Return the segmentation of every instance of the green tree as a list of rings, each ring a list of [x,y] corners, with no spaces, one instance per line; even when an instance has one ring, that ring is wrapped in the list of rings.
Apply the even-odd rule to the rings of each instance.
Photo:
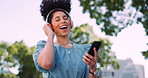
[[[18,78],[15,74],[11,73],[0,73],[0,78]]]
[[[143,51],[142,53],[146,60],[147,58],[148,60],[148,49],[147,51]]]
[[[1,61],[5,62],[2,64],[3,68],[7,68],[8,69],[12,67],[19,66],[19,73],[16,75],[20,78],[41,78],[41,76],[42,76],[40,72],[37,71],[34,65],[33,61],[32,54],[35,50],[35,47],[34,46],[29,48],[27,47],[23,41],[18,42],[17,40],[16,42],[9,46],[9,45],[3,45],[4,43],[2,43],[0,44],[4,46],[2,47],[1,48],[0,50],[4,51],[0,54],[1,57],[0,58],[5,58],[2,60]],[[5,75],[7,75],[6,73]],[[4,64],[5,63],[7,64]]]
[[[114,69],[118,69],[120,66],[119,62],[116,60],[116,56],[114,54],[111,50],[111,48],[112,42],[111,44],[109,40],[104,38],[100,38],[96,35],[93,33],[93,31],[92,27],[87,24],[84,24],[78,27],[74,27],[71,31],[72,31],[69,36],[71,38],[69,39],[76,43],[82,44],[91,43],[94,41],[101,41],[102,43],[102,44],[99,50],[99,55],[98,53],[99,58],[98,62],[99,66],[98,70],[100,70],[109,66],[110,65],[114,67]]]
[[[104,25],[102,26],[101,26],[101,30],[106,33],[106,35],[115,36],[123,29],[127,27],[127,26],[131,26],[132,24],[139,23],[143,24],[143,28],[145,29],[146,35],[147,37],[148,33],[148,4],[148,0],[79,0],[80,2],[80,7],[81,5],[83,9],[83,13],[89,12],[88,13],[90,14],[90,18],[92,18],[96,20],[96,24],[99,25]],[[148,51],[144,51],[143,54],[147,59]]]
[[[11,65],[15,62],[4,61],[7,60],[4,58],[6,58],[8,54],[7,49],[9,46],[10,45],[6,42],[1,42],[0,45],[0,78],[17,78],[17,76],[9,71],[9,67],[10,68],[14,65]]]

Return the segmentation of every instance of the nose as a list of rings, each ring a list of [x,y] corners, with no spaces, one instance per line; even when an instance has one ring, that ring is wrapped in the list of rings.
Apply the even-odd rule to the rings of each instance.
[[[61,22],[62,24],[66,23],[66,19],[65,21],[62,17]]]

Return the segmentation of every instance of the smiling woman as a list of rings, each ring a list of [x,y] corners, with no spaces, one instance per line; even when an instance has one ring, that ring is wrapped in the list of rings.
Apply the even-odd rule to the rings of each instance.
[[[38,70],[43,73],[43,77],[54,78],[95,78],[97,77],[95,73],[96,71],[96,63],[98,58],[97,56],[98,54],[95,48],[94,51],[95,55],[94,57],[86,53],[90,47],[90,44],[77,44],[69,40],[69,35],[70,31],[73,26],[71,18],[69,14],[69,13],[71,9],[71,1],[69,0],[43,0],[40,7],[41,7],[41,14],[46,22],[44,26],[43,25],[43,30],[47,37],[47,40],[42,40],[37,43],[37,47],[35,52],[33,54],[34,63],[37,69]],[[56,38],[55,42],[53,41],[54,35]]]
[[[52,29],[56,35],[56,36],[58,39],[60,35],[60,37],[63,36],[67,36],[67,38],[71,28],[71,22],[69,18],[63,11],[57,10],[56,10],[55,14],[54,12],[51,20],[51,23],[48,23],[48,27],[49,25],[51,29],[52,27]],[[46,25],[45,26],[46,28]]]

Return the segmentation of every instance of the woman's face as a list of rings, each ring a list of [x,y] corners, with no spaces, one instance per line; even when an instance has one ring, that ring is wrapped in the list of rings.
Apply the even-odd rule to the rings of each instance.
[[[70,19],[64,12],[60,11],[55,11],[57,12],[53,13],[53,16],[51,22],[52,20],[51,25],[52,23],[52,27],[54,31],[57,36],[68,36],[69,33],[71,28],[71,20]]]

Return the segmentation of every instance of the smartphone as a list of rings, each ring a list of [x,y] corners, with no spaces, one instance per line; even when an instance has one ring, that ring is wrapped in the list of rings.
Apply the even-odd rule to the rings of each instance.
[[[88,54],[89,54],[94,57],[94,52],[93,48],[95,47],[97,52],[100,47],[102,43],[103,42],[98,41],[94,41],[91,46],[88,52]]]

